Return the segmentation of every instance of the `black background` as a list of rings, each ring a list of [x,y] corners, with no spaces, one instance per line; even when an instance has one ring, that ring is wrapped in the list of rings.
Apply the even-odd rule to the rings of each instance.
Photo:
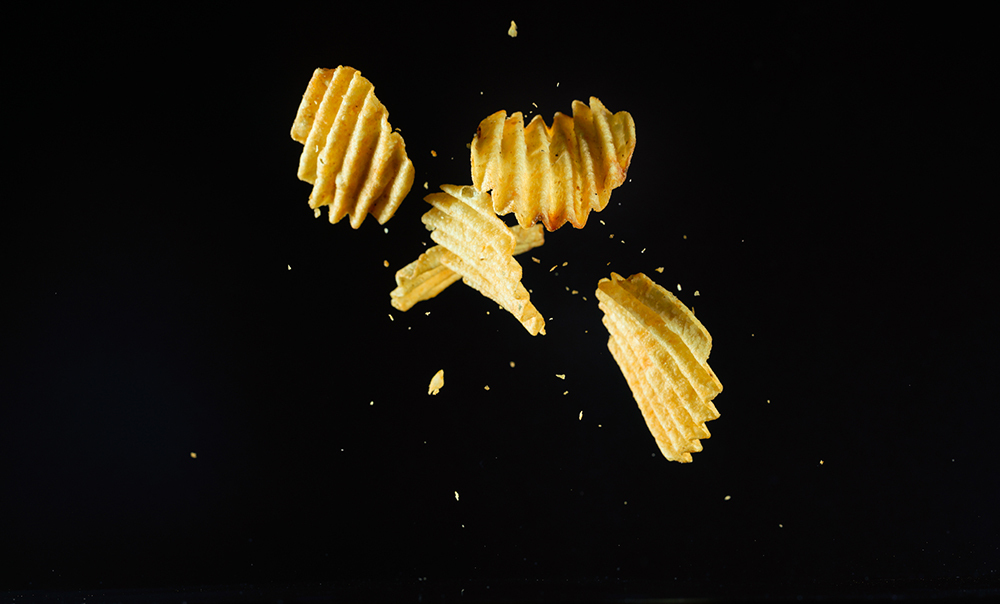
[[[806,4],[716,4],[636,10],[626,4],[393,8],[327,6],[181,12],[88,10],[13,17],[4,28],[24,41],[7,58],[6,124],[16,153],[5,161],[5,295],[0,382],[0,589],[19,596],[295,599],[301,596],[407,600],[834,597],[997,595],[1000,554],[996,436],[996,217],[998,150],[997,43],[985,14],[963,8]],[[460,283],[404,314],[388,305],[395,272],[433,243],[418,218],[430,207],[420,199],[443,183],[469,184],[468,142],[480,120],[498,109],[551,116],[592,95],[636,120],[637,144],[627,181],[581,231],[566,225],[520,261],[533,301],[547,319],[547,335],[533,338],[497,305]],[[593,290],[609,272],[648,274],[693,307],[715,339],[710,363],[726,388],[715,402],[722,415],[692,464],[669,463],[658,452],[610,352]],[[312,70],[342,64],[362,70],[400,130],[416,170],[414,188],[385,229],[369,217],[359,230],[314,219],[295,169],[301,148],[287,133]],[[437,397],[425,393],[431,375],[443,367],[447,383]]]

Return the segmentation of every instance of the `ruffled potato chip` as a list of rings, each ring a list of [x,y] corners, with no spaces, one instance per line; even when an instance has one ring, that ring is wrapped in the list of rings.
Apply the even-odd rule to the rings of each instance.
[[[601,279],[596,292],[600,307],[605,313],[603,321],[610,334],[608,346],[625,377],[650,431],[664,456],[671,461],[692,462],[691,453],[703,450],[699,439],[710,438],[706,423],[720,416],[712,400],[722,391],[722,385],[706,362],[711,349],[711,336],[698,319],[675,296],[640,273],[625,279],[612,272],[610,279]]]
[[[602,211],[608,204],[612,190],[624,183],[635,145],[635,126],[631,115],[625,111],[613,114],[595,97],[590,97],[590,107],[579,101],[573,101],[573,117],[556,112],[551,128],[547,126],[541,116],[536,116],[525,128],[522,113],[516,112],[508,118],[504,111],[496,112],[481,122],[471,145],[472,183],[480,192],[492,191],[493,210],[500,216],[513,212],[522,227],[530,226],[540,220],[549,231],[554,231],[568,221],[576,228],[583,228],[591,210]]]
[[[291,130],[291,137],[304,145],[298,169],[298,179],[314,184],[309,203],[319,216],[319,207],[329,206],[329,220],[333,224],[348,216],[352,228],[358,229],[369,212],[383,225],[394,213],[411,188],[414,176],[412,163],[407,156],[401,134],[393,132],[388,120],[388,111],[375,95],[373,85],[352,67],[340,66],[333,70],[316,68],[304,94]]]
[[[489,194],[477,192],[472,186],[441,185],[442,192],[430,194],[424,199],[434,207],[422,216],[422,221],[431,233],[431,237],[438,245],[397,273],[397,289],[392,293],[393,305],[402,311],[421,299],[433,297],[457,279],[439,268],[444,267],[462,278],[463,282],[493,300],[516,317],[531,335],[544,334],[544,319],[530,301],[529,294],[521,283],[522,269],[513,256],[517,247],[517,236],[492,212]],[[526,241],[541,241],[538,237],[529,233],[525,237]]]

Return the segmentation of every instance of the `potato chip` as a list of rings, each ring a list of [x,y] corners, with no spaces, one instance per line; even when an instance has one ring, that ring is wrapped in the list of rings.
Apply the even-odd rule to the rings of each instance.
[[[698,319],[671,293],[640,273],[625,279],[613,272],[610,279],[601,279],[596,292],[600,307],[605,313],[603,321],[610,334],[608,346],[626,379],[645,420],[660,450],[668,460],[684,462],[692,461],[690,453],[703,450],[699,439],[711,437],[705,423],[718,418],[719,414],[712,401],[722,390],[722,385],[707,363],[711,347],[711,336]]]
[[[434,296],[450,284],[443,284],[448,278],[435,271],[438,264],[459,275],[465,283],[496,302],[516,317],[532,335],[544,334],[544,319],[530,301],[529,294],[521,283],[522,269],[513,256],[517,246],[517,237],[492,211],[489,194],[477,192],[472,186],[441,185],[442,192],[430,194],[425,199],[433,208],[423,215],[421,220],[431,232],[431,237],[438,245],[436,250],[430,250],[397,274],[398,287],[392,297],[397,308]],[[420,292],[413,298],[407,298],[407,280],[415,281]],[[534,237],[529,233],[526,238]]]
[[[444,385],[444,371],[445,370],[441,369],[434,375],[429,385],[428,390],[428,395],[434,395],[438,394],[440,390]]]
[[[422,254],[418,259],[399,270],[395,275],[397,286],[390,294],[392,306],[402,311],[406,311],[418,302],[432,298],[462,277],[441,263],[440,258],[445,249],[439,245],[435,245]],[[544,244],[544,233],[541,223],[525,229],[516,224],[510,228],[516,239],[513,255],[517,255]]]
[[[516,112],[508,118],[505,111],[496,112],[481,122],[471,145],[472,182],[478,191],[492,191],[493,210],[500,215],[514,213],[520,226],[526,227],[540,220],[550,232],[569,221],[575,228],[583,228],[591,210],[600,211],[606,207],[612,190],[624,182],[635,146],[635,127],[632,115],[623,111],[612,115],[596,97],[590,97],[590,107],[579,101],[573,101],[573,118],[557,112],[550,128],[539,115],[524,127],[522,113]]]
[[[298,178],[314,185],[309,201],[310,207],[317,211],[321,206],[329,206],[329,221],[335,223],[348,216],[352,228],[358,228],[369,212],[383,225],[394,213],[411,188],[414,176],[412,163],[407,156],[401,134],[393,131],[388,121],[388,111],[375,96],[373,85],[356,70],[344,65],[333,70],[316,68],[304,94],[291,130],[291,137],[304,145],[299,164]]]

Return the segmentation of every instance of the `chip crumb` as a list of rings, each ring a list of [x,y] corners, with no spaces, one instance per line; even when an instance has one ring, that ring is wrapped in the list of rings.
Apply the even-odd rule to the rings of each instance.
[[[609,239],[613,239],[614,235],[613,233],[609,235]]]
[[[769,405],[770,401],[769,399],[768,399],[766,401]]]
[[[536,103],[532,102],[532,105],[536,108],[538,107]]]
[[[291,269],[290,265],[286,265],[288,266],[288,270],[292,270]]]
[[[696,296],[700,296],[700,294],[698,290],[696,290],[693,295]]]
[[[315,208],[314,209],[314,218],[319,218],[321,214],[321,211],[319,207]]]
[[[428,189],[428,182],[425,181],[424,185],[423,183],[423,187],[425,190]]]
[[[565,374],[555,374],[557,378],[565,380]]]
[[[456,501],[459,501],[459,493],[456,491],[454,492]]]
[[[578,294],[579,293],[578,290],[571,290],[571,294],[574,295]]]
[[[196,452],[190,452],[190,457],[194,459],[195,458],[197,458],[197,456]]]
[[[433,157],[437,157],[436,151],[432,150],[430,152],[432,156]]]
[[[659,267],[654,270],[658,273],[663,273],[664,269],[664,267]]]
[[[490,389],[491,388],[487,385],[485,385],[484,388],[484,390],[489,391]]]
[[[386,227],[384,227],[384,233],[387,234],[388,232],[388,228]]]
[[[687,239],[687,236],[685,235],[683,235],[683,239]]]
[[[731,496],[727,495],[723,499],[727,501],[731,499]]]
[[[678,291],[682,291],[681,284],[678,283],[677,285],[677,289]]]
[[[509,28],[507,32],[509,36],[513,38],[517,36],[517,30],[516,23],[512,20]]]
[[[564,265],[564,267],[568,265],[568,261],[564,261],[562,264],[563,267]]]
[[[373,406],[374,405],[374,401],[370,401],[370,406]]]
[[[646,248],[643,248],[640,253],[644,253],[646,250]]]
[[[429,316],[431,313],[430,311],[426,311],[425,314],[425,316]]]
[[[437,395],[444,384],[444,372],[442,368],[434,375],[429,385],[428,394],[431,395]]]
[[[394,319],[393,315],[390,314],[392,313],[388,314],[388,315],[390,319],[390,321],[394,321]]]
[[[559,265],[554,265],[550,270],[549,272],[551,272],[555,270],[558,266]]]
[[[780,524],[779,522],[779,528],[783,528],[783,524]]]
[[[515,366],[515,362],[511,360],[509,364],[511,368],[514,368]]]
[[[821,465],[823,465],[824,461],[822,460],[820,460],[819,463]]]
[[[567,395],[568,393],[568,391],[564,391],[563,395]]]
[[[581,410],[579,414],[579,420],[582,420],[583,415],[583,411]]]
[[[539,263],[540,265],[540,260],[535,257],[531,257],[531,260],[536,263]]]
[[[384,265],[385,267],[389,267],[390,266],[388,260],[384,260]]]

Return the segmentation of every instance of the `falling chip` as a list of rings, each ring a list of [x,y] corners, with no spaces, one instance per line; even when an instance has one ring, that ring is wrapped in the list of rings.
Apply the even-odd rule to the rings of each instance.
[[[729,501],[731,498],[732,497],[728,495],[724,497],[725,502],[726,501]]]
[[[437,395],[444,384],[444,372],[442,368],[434,375],[429,385],[428,394],[431,395]]]
[[[578,417],[579,420],[582,420],[583,415],[583,411],[581,410]]]
[[[507,32],[509,36],[513,38],[517,36],[517,28],[516,23],[512,20],[509,28]]]
[[[658,273],[663,273],[664,269],[664,267],[659,267],[654,270]]]
[[[510,362],[510,367],[513,368],[515,367],[515,362],[513,361]]]
[[[291,270],[291,268],[289,264],[288,266],[288,270]]]
[[[459,501],[459,493],[456,491],[454,492],[456,501]]]
[[[394,321],[394,319],[393,315],[390,314],[392,313],[388,314],[388,315],[390,319],[390,321]]]
[[[682,291],[681,285],[678,282],[677,286],[677,290],[679,291]]]
[[[696,290],[693,295],[696,296],[700,296],[700,294],[698,290]]]
[[[565,380],[565,374],[555,374],[557,378]]]
[[[190,455],[191,458],[197,458],[197,456],[196,452],[191,452]]]
[[[384,260],[384,266],[388,268],[390,266],[388,260]]]

